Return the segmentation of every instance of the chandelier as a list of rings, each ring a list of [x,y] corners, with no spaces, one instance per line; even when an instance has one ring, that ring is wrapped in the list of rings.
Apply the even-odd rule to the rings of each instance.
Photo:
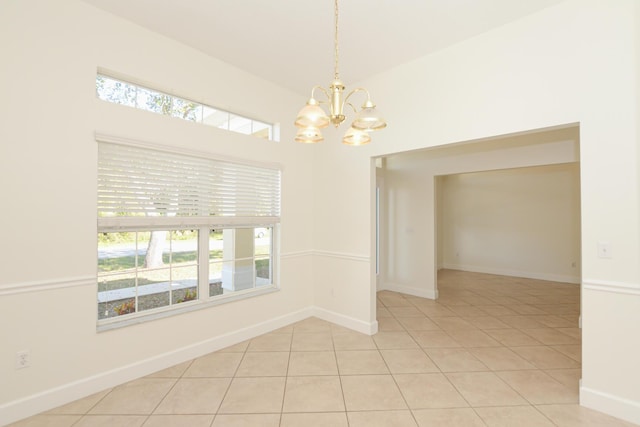
[[[342,142],[348,145],[363,145],[369,143],[371,139],[368,132],[383,129],[387,124],[379,115],[371,101],[369,92],[364,88],[356,88],[344,95],[345,85],[339,78],[338,67],[339,54],[338,45],[338,0],[335,0],[334,13],[335,26],[334,45],[334,78],[328,89],[321,86],[313,86],[311,93],[311,97],[298,114],[294,124],[298,129],[295,139],[296,142],[307,143],[316,143],[324,140],[320,129],[328,127],[331,122],[336,128],[345,120],[344,109],[345,105],[350,106],[356,115],[350,127],[344,135]],[[350,96],[361,92],[366,94],[366,100],[359,111],[349,102]],[[326,101],[319,101],[313,96],[317,88],[326,96]],[[328,116],[319,104],[328,104],[329,110]]]

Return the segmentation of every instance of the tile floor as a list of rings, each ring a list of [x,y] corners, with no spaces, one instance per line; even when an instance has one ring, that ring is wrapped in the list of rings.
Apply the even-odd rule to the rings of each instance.
[[[378,293],[379,334],[369,337],[315,318],[311,318],[273,332],[97,394],[20,422],[16,426],[103,426],[314,427],[365,427],[388,426],[398,427],[597,426],[628,426],[632,425],[578,405],[578,380],[581,375],[581,332],[578,328],[579,287],[574,285],[455,271],[442,271],[439,277],[440,299],[436,301],[385,291]]]

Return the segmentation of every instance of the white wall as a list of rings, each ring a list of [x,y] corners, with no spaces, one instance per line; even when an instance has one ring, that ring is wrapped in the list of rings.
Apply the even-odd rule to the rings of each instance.
[[[442,235],[443,268],[575,283],[580,283],[580,204],[579,165],[575,163],[465,174],[447,175],[441,180],[442,206],[438,220],[438,236]]]
[[[316,169],[331,169],[330,175],[315,184],[319,194],[315,206],[329,205],[337,192],[342,200],[353,200],[331,212],[324,209],[316,215],[316,236],[333,232],[333,241],[316,240],[316,249],[357,247],[359,254],[373,253],[370,236],[371,223],[346,230],[343,224],[366,218],[373,194],[371,175],[371,157],[573,123],[580,123],[582,276],[583,280],[583,358],[582,403],[640,423],[640,367],[640,343],[617,336],[620,326],[630,333],[640,321],[636,291],[640,286],[640,210],[638,170],[638,81],[640,74],[637,55],[640,50],[637,32],[640,27],[637,1],[568,0],[530,16],[406,64],[362,82],[346,82],[367,87],[389,122],[389,128],[373,135],[373,143],[359,151],[353,158],[338,148],[338,138],[328,138],[321,155],[314,158]],[[375,291],[375,279],[363,270],[351,287],[358,290],[358,297],[343,314],[350,315],[366,311]],[[597,258],[597,242],[606,239],[615,253],[611,259]],[[349,157],[349,164],[333,161],[341,156]],[[315,292],[322,291],[322,283],[316,279]],[[613,309],[617,316],[605,316]],[[327,307],[338,307],[326,301]]]
[[[78,1],[6,0],[0,6],[0,37],[3,55],[0,70],[0,117],[0,188],[2,204],[3,243],[0,247],[0,425],[230,344],[308,316],[313,305],[312,272],[312,231],[309,220],[313,215],[312,151],[293,143],[293,126],[282,126],[282,142],[272,142],[98,101],[95,95],[95,77],[98,66],[140,80],[153,87],[271,122],[289,123],[301,101],[300,97],[269,83]],[[106,332],[96,333],[96,188],[97,156],[96,131],[123,137],[253,161],[280,164],[283,169],[280,292]],[[31,368],[14,370],[16,352],[27,349],[31,351]]]

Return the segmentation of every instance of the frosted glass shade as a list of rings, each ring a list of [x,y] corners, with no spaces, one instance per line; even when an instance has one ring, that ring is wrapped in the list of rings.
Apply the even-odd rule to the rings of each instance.
[[[367,131],[374,131],[382,129],[386,127],[387,125],[385,121],[379,114],[375,107],[371,106],[365,106],[356,116],[356,117],[352,124],[352,127],[358,130]]]
[[[311,98],[304,107],[300,110],[294,123],[296,127],[302,128],[313,127],[319,129],[327,127],[329,125],[330,121],[324,110],[320,107],[315,99]]]
[[[345,134],[342,141],[345,144],[354,146],[368,144],[371,140],[371,139],[367,132],[361,130],[355,129],[352,126]]]
[[[296,135],[295,140],[297,142],[310,144],[315,143],[322,142],[324,139],[319,129],[311,126],[309,127],[299,129]]]

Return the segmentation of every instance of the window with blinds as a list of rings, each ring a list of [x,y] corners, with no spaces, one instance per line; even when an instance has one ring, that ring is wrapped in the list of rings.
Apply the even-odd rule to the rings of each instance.
[[[98,325],[108,325],[123,319],[136,318],[149,314],[165,316],[172,310],[205,305],[276,288],[275,273],[275,245],[280,219],[280,169],[220,160],[201,155],[185,154],[128,143],[98,142],[97,214],[98,218]]]

